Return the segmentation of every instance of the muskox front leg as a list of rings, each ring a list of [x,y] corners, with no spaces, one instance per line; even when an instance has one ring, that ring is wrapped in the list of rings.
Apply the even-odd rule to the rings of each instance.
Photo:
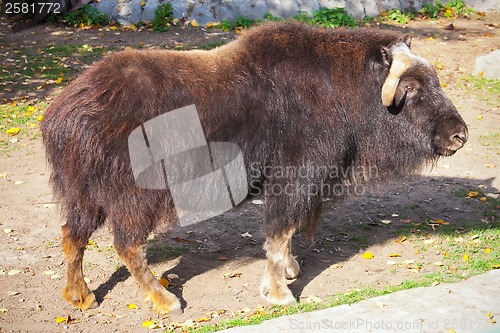
[[[314,207],[303,213],[304,217],[295,221],[291,225],[287,223],[280,223],[275,219],[270,221],[269,230],[264,247],[266,251],[267,261],[261,287],[261,294],[269,303],[279,305],[286,305],[295,303],[296,300],[286,283],[286,279],[293,279],[299,276],[300,271],[300,267],[292,252],[292,238],[294,233],[297,228],[304,228],[306,232],[312,237],[320,217],[322,207],[321,202],[317,202],[311,206]],[[285,207],[290,207],[286,204]]]
[[[125,226],[122,224],[118,226],[115,223],[114,228],[115,239],[113,244],[119,255],[125,263],[129,271],[139,285],[141,289],[145,294],[145,300],[157,313],[162,314],[172,313],[177,314],[182,314],[181,305],[177,297],[165,289],[154,276],[149,268],[145,255],[144,242],[150,230],[140,230],[139,224],[129,228],[119,228]],[[130,232],[141,233],[142,236],[135,234],[130,236]],[[122,232],[122,230],[129,230],[129,234]],[[131,240],[136,239],[135,243]],[[136,241],[140,239],[144,241]]]
[[[261,294],[269,303],[279,305],[295,304],[296,300],[286,283],[286,278],[292,279],[298,276],[300,270],[299,265],[293,256],[291,250],[291,243],[292,237],[295,231],[295,227],[290,227],[282,232],[270,234],[267,238],[264,247],[266,251],[267,261],[264,274],[261,285]]]

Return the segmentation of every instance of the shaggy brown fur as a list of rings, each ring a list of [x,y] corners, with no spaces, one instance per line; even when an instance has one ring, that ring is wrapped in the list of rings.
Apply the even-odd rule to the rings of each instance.
[[[180,303],[152,277],[141,249],[147,237],[161,219],[176,223],[175,209],[168,191],[141,189],[135,185],[128,152],[127,139],[131,131],[146,121],[171,110],[195,104],[208,142],[219,141],[236,143],[241,148],[247,168],[250,188],[265,195],[268,262],[262,286],[263,296],[272,303],[285,304],[295,301],[284,280],[297,276],[299,267],[291,252],[290,243],[294,231],[302,225],[315,225],[323,196],[343,196],[347,186],[396,179],[415,173],[423,164],[434,161],[439,155],[449,155],[461,147],[467,138],[466,126],[450,101],[443,95],[435,71],[424,62],[414,65],[402,75],[395,98],[396,105],[388,109],[381,104],[381,88],[388,74],[392,60],[391,47],[405,41],[402,36],[391,32],[375,30],[320,29],[294,23],[273,23],[250,29],[236,41],[212,51],[126,51],[109,55],[74,80],[49,107],[41,125],[48,160],[52,169],[51,182],[56,196],[60,198],[66,221],[63,231],[64,250],[68,263],[68,280],[63,296],[77,306],[84,309],[94,304],[94,298],[84,282],[81,267],[85,244],[93,232],[106,221],[113,227],[115,248],[158,311],[163,313],[179,309]],[[293,172],[282,174],[273,172],[285,167],[295,170],[309,168],[314,171],[306,176]],[[285,193],[275,189],[293,189]],[[332,189],[343,189],[340,194]]]

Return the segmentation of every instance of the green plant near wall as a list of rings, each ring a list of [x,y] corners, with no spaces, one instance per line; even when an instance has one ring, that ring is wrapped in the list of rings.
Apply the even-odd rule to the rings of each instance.
[[[70,12],[64,16],[63,21],[67,24],[73,26],[77,26],[84,25],[82,26],[102,25],[106,25],[110,23],[110,18],[106,15],[100,12],[93,5],[87,4],[79,8]]]
[[[308,23],[312,23],[312,19],[310,18],[308,13],[305,11],[299,11],[294,17],[293,15],[293,19],[299,22]]]
[[[333,8],[329,8],[323,7],[313,12],[312,17],[313,22],[322,26],[330,28],[334,28],[342,26],[351,27],[357,27],[358,23],[354,17],[345,11],[345,8],[339,7]]]
[[[263,19],[267,21],[279,22],[284,21],[284,19],[280,17],[275,16],[268,12],[264,14]]]
[[[438,17],[441,11],[441,9],[439,5],[438,6],[439,1],[437,1],[436,4],[431,3],[427,3],[423,5],[423,7],[419,10],[419,14],[421,14],[429,18],[433,18],[433,19]]]
[[[153,30],[162,32],[170,29],[171,23],[173,19],[173,11],[172,6],[170,3],[166,3],[157,7],[157,8],[155,12],[154,18],[152,22],[152,26]]]
[[[292,18],[295,20],[301,22],[310,24],[314,24],[330,28],[334,28],[342,26],[351,27],[358,27],[359,25],[355,18],[351,15],[345,11],[345,8],[339,7],[331,8],[321,7],[320,9],[316,10],[312,13],[312,17],[309,16],[307,12],[301,11]]]
[[[395,21],[398,23],[402,24],[406,24],[411,20],[414,18],[414,13],[406,13],[401,11],[397,9],[393,9],[388,11],[387,12],[383,17],[384,20]]]
[[[468,8],[464,0],[452,0],[444,4],[440,1],[436,1],[433,5],[432,3],[424,4],[422,8],[418,13],[426,17],[431,18],[436,18],[440,16],[443,16],[448,18],[455,17],[465,16],[469,14],[474,12],[474,9]]]

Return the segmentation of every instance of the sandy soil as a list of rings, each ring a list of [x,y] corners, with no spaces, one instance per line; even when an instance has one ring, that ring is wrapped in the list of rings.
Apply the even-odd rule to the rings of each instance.
[[[85,274],[100,303],[98,308],[83,312],[75,309],[60,298],[60,291],[65,282],[65,264],[60,245],[60,218],[48,186],[48,174],[40,138],[29,140],[20,136],[17,148],[0,158],[0,270],[0,332],[141,332],[143,320],[154,320],[166,326],[205,319],[212,322],[231,317],[236,313],[247,313],[265,305],[258,293],[264,260],[261,206],[248,201],[233,210],[211,220],[188,227],[156,231],[148,246],[148,257],[157,276],[172,279],[168,289],[180,297],[184,308],[183,315],[160,317],[150,311],[142,301],[142,294],[111,246],[112,240],[107,230],[103,229],[95,233],[84,260]],[[379,288],[397,283],[437,269],[432,265],[424,265],[420,270],[394,269],[386,263],[388,253],[401,253],[405,259],[415,257],[414,244],[410,241],[401,244],[394,242],[408,223],[424,222],[426,218],[452,221],[458,228],[485,228],[493,222],[483,218],[480,202],[471,202],[456,194],[458,190],[482,187],[485,192],[498,193],[500,188],[499,172],[500,154],[498,146],[486,145],[483,136],[500,130],[500,96],[491,96],[484,100],[484,93],[474,93],[463,78],[472,72],[475,58],[500,47],[499,15],[488,15],[478,20],[459,19],[451,21],[415,21],[405,26],[383,27],[413,33],[413,51],[440,67],[439,74],[445,90],[469,125],[470,139],[465,148],[452,157],[440,160],[435,168],[425,171],[423,177],[404,184],[387,186],[382,192],[353,199],[339,207],[327,204],[314,242],[301,235],[294,236],[294,247],[304,274],[289,286],[301,300],[314,295],[320,297],[364,286]],[[196,29],[178,29],[165,33],[122,31],[77,30],[47,25],[42,25],[14,33],[3,33],[2,52],[29,45],[35,50],[50,43],[67,43],[116,46],[173,47],[180,44],[191,45],[234,38],[233,34],[206,32]],[[33,98],[42,99],[58,91],[38,90],[27,87],[25,94]],[[440,259],[432,250],[417,258],[426,264]],[[359,253],[368,249],[376,256],[370,261],[362,259]],[[55,318],[68,316],[71,322],[57,323]],[[0,92],[2,98],[14,97],[15,92]],[[453,21],[455,30],[442,29]],[[131,309],[127,304],[135,304],[137,308]]]

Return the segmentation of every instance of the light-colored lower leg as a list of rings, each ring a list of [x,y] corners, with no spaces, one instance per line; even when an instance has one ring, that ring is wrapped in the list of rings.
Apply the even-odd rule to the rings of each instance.
[[[119,251],[119,255],[124,261],[127,267],[145,294],[145,301],[148,302],[157,313],[162,314],[173,313],[177,314],[182,313],[181,305],[177,297],[165,289],[153,275],[148,266],[143,246],[138,246],[131,248],[127,248],[123,251]]]
[[[82,264],[86,242],[81,240],[77,242],[72,239],[69,234],[69,229],[66,225],[62,227],[63,235],[62,247],[67,263],[67,282],[62,291],[62,297],[78,308],[84,310],[98,306],[93,293],[89,289],[84,279]]]
[[[296,300],[286,283],[286,278],[295,278],[298,274],[300,270],[297,262],[293,257],[291,251],[291,241],[295,228],[291,229],[279,236],[267,239],[264,247],[266,251],[267,261],[263,278],[261,285],[261,293],[265,300],[272,304],[283,305],[294,304]]]

